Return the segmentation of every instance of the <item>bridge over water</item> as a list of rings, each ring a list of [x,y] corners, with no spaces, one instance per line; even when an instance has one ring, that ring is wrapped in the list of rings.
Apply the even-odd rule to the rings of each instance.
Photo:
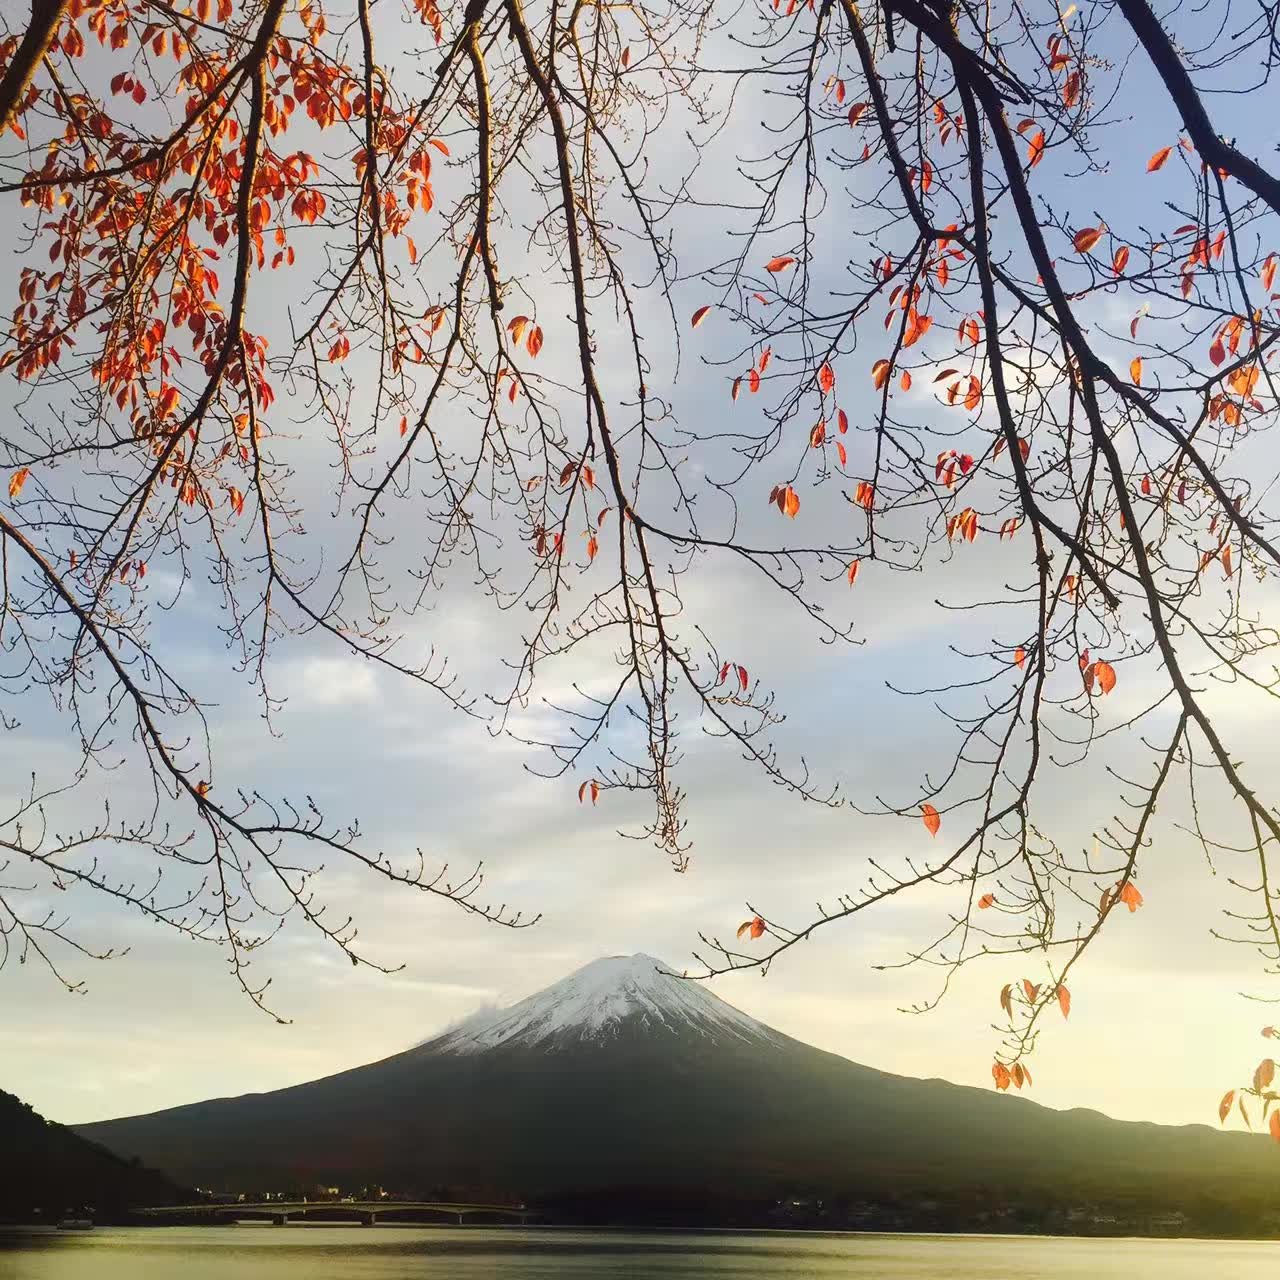
[[[187,1222],[203,1220],[213,1223],[242,1219],[266,1219],[281,1227],[289,1222],[308,1219],[334,1222],[355,1221],[371,1226],[380,1221],[407,1224],[414,1222],[439,1223],[454,1222],[461,1224],[479,1219],[526,1223],[535,1215],[523,1205],[512,1205],[388,1200],[356,1201],[351,1200],[329,1201],[288,1201],[217,1203],[213,1202],[141,1209],[139,1215],[155,1219]]]

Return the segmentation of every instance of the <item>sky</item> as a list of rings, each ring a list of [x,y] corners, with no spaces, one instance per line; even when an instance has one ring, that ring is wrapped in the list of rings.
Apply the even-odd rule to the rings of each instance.
[[[257,962],[286,1025],[265,1018],[235,987],[219,954],[72,890],[65,899],[86,938],[130,952],[108,962],[73,961],[86,992],[68,995],[36,964],[0,972],[0,1084],[55,1120],[80,1123],[219,1096],[281,1088],[390,1055],[435,1034],[483,1006],[513,1002],[601,955],[646,951],[684,969],[702,931],[730,935],[752,902],[784,921],[805,922],[815,903],[860,885],[872,858],[891,861],[928,852],[921,827],[794,803],[717,742],[689,733],[681,772],[694,844],[689,872],[676,876],[659,850],[618,835],[645,818],[643,802],[608,793],[597,807],[576,802],[578,776],[551,783],[534,775],[537,753],[445,708],[437,698],[309,636],[280,647],[275,688],[288,699],[269,735],[250,690],[230,671],[212,590],[198,579],[186,586],[182,610],[158,623],[157,640],[181,653],[184,671],[210,697],[214,743],[231,783],[314,797],[325,813],[359,816],[370,846],[423,852],[456,868],[485,862],[485,896],[543,916],[535,927],[513,932],[468,918],[450,904],[380,883],[331,858],[323,891],[357,919],[367,954],[401,970],[389,975],[354,968],[318,936],[291,926]],[[1163,807],[1152,856],[1144,862],[1145,909],[1116,918],[1074,982],[1071,1021],[1049,1025],[1036,1055],[1034,1099],[1055,1108],[1092,1107],[1124,1119],[1212,1123],[1218,1098],[1259,1056],[1258,1030],[1271,1016],[1237,994],[1262,987],[1254,958],[1209,937],[1233,893],[1176,824],[1186,798],[1173,795]],[[734,660],[768,676],[789,716],[776,735],[780,749],[855,795],[890,793],[939,750],[940,723],[925,700],[900,698],[885,686],[928,683],[948,668],[947,645],[990,632],[989,622],[970,633],[936,603],[1010,571],[1009,553],[986,544],[968,560],[933,566],[914,585],[865,574],[852,609],[860,646],[824,647],[783,607],[760,608],[756,582],[731,565],[697,580],[690,609],[734,623]],[[819,932],[770,970],[715,979],[714,993],[789,1035],[880,1069],[988,1087],[1000,985],[1023,975],[994,964],[973,965],[929,1014],[901,1012],[935,995],[934,974],[892,966],[946,917],[944,900],[926,892]],[[408,647],[436,644],[481,677],[510,652],[513,631],[481,600],[458,593],[410,625]],[[1100,764],[1045,788],[1042,813],[1064,844],[1082,848],[1116,803]],[[1210,694],[1226,737],[1258,781],[1277,774],[1280,758],[1267,708],[1235,689]],[[11,760],[52,768],[70,757],[64,721],[33,708],[7,740]],[[1111,196],[1119,204],[1135,191],[1129,171],[1164,141],[1157,126],[1127,122]],[[535,737],[552,719],[545,705],[608,670],[587,665],[540,689],[515,726]],[[127,777],[92,776],[79,801],[83,814],[134,784]],[[679,403],[683,414],[723,413],[723,398],[693,386]],[[1107,710],[1118,718],[1152,692],[1138,682],[1117,691]],[[702,299],[691,284],[680,294],[682,316]],[[707,342],[728,343],[710,322]],[[414,536],[408,516],[396,536]]]

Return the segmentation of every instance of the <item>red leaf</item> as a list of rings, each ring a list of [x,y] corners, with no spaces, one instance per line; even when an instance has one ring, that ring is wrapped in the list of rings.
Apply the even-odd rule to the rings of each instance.
[[[926,803],[922,807],[921,812],[922,822],[931,835],[936,837],[941,825],[939,813],[934,806]]]
[[[832,392],[835,385],[835,377],[834,372],[829,363],[824,362],[818,371],[817,378],[818,384],[821,390],[824,394]]]
[[[795,265],[796,259],[792,256],[779,256],[770,260],[765,266],[765,270],[775,274],[786,270]]]
[[[691,320],[691,327],[696,329],[709,313],[712,308],[709,304],[697,309],[693,314]]]
[[[860,102],[855,104],[850,108],[847,116],[848,122],[851,126],[856,125],[858,121],[865,112],[868,106],[868,102]]]
[[[860,568],[860,560],[854,560],[849,564],[847,572],[847,579],[850,586],[854,584],[857,578]]]
[[[1103,227],[1084,228],[1077,232],[1073,239],[1073,244],[1078,253],[1087,253],[1094,247],[1103,235]]]
[[[1172,152],[1174,146],[1170,145],[1162,148],[1152,155],[1147,165],[1147,173],[1158,171],[1165,164]]]

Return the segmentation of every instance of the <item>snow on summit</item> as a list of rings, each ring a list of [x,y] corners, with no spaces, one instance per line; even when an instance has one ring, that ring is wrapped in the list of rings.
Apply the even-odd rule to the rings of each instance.
[[[671,967],[654,957],[639,954],[600,958],[545,989],[502,1010],[480,1012],[425,1047],[433,1052],[474,1053],[506,1045],[540,1046],[549,1049],[582,1042],[606,1042],[627,1034],[699,1036],[713,1042],[725,1040],[778,1042],[779,1035],[711,993],[704,985],[673,976]]]

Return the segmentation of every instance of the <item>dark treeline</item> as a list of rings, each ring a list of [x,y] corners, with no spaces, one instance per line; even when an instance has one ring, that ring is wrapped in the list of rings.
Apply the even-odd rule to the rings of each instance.
[[[135,1161],[126,1160],[46,1119],[13,1095],[0,1091],[0,1143],[5,1157],[0,1162],[0,1221],[26,1222],[56,1219],[65,1213],[92,1208],[97,1220],[114,1221],[126,1219],[131,1209],[142,1206],[190,1202],[195,1193]]]

